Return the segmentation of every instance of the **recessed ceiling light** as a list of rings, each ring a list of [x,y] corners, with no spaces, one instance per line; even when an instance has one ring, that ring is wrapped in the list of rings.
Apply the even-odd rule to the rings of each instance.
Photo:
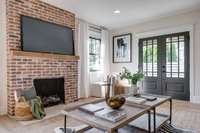
[[[115,14],[119,14],[120,12],[120,10],[115,10],[114,12]]]

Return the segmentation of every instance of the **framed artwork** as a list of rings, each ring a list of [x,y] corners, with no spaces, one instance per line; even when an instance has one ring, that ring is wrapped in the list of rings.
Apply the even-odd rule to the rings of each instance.
[[[113,63],[128,63],[132,62],[132,35],[130,32],[129,34],[125,34],[117,36],[113,36]]]

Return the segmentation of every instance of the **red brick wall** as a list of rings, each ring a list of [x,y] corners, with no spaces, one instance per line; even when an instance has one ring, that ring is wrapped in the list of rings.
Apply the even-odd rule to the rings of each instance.
[[[45,3],[38,0],[7,0],[7,42],[7,49],[8,53],[7,66],[8,70],[7,74],[8,90],[8,115],[14,115],[14,107],[15,103],[14,96],[14,90],[24,89],[28,88],[32,86],[32,82],[34,78],[42,78],[61,77],[65,78],[65,103],[71,102],[77,100],[78,76],[78,61],[67,61],[63,59],[49,58],[45,57],[36,57],[16,56],[12,54],[12,50],[17,50],[21,51],[20,20],[20,16],[23,15],[32,17],[40,19],[46,21],[73,28],[75,28],[75,15],[69,12],[55,7]]]

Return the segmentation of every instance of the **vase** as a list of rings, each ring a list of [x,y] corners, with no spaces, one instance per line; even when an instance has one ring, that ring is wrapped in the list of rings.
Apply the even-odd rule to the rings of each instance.
[[[136,86],[138,85],[133,85],[132,83],[131,88],[133,90],[133,94],[134,96],[138,96],[140,94],[139,91],[139,87]]]

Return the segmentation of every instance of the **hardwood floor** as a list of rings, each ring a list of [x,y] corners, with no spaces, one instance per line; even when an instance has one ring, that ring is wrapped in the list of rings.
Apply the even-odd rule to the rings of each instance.
[[[48,119],[42,121],[34,124],[27,125],[25,126],[14,120],[6,116],[1,116],[0,119],[0,133],[54,133],[54,128],[57,127],[61,126],[62,128],[63,122],[63,117],[64,116],[61,115]],[[173,124],[181,128],[193,129],[197,131],[197,133],[200,133],[200,104],[195,104],[183,101],[179,101],[175,100],[173,102]],[[163,104],[157,111],[159,112],[163,112],[167,113],[168,111],[168,106],[167,104]],[[67,121],[70,126],[79,125],[80,123],[71,119],[67,118],[69,119]],[[92,131],[93,133],[95,132],[96,133],[98,131]]]

